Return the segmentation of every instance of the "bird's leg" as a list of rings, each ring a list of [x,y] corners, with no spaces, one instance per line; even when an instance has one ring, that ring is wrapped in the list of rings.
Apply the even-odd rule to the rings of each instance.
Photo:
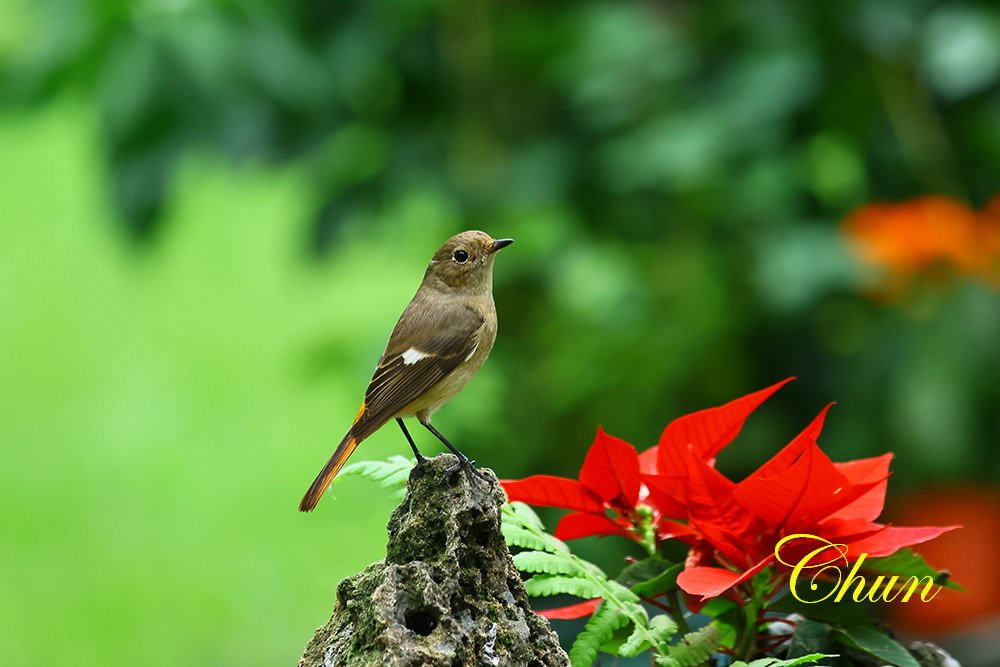
[[[446,446],[458,459],[460,464],[467,472],[471,472],[482,479],[489,481],[489,478],[483,473],[475,468],[475,462],[469,458],[450,442],[428,421],[421,419],[420,423],[426,428]]]
[[[423,463],[427,460],[421,453],[416,446],[403,421],[401,418],[396,418],[396,421],[404,435],[415,455],[418,465]]]

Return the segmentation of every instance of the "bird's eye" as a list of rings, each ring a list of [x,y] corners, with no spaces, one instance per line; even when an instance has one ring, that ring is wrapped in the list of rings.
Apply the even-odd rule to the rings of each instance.
[[[459,249],[454,251],[453,256],[454,260],[459,263],[463,263],[467,261],[469,257],[468,253],[464,250]]]

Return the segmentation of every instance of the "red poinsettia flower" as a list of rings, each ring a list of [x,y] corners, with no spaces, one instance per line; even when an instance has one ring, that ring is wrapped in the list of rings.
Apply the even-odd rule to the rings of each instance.
[[[843,463],[833,463],[816,444],[828,406],[807,428],[769,461],[740,483],[734,484],[713,470],[699,469],[697,461],[689,458],[688,463],[695,471],[690,478],[703,478],[697,483],[689,484],[689,521],[715,552],[715,560],[721,567],[705,565],[705,558],[687,568],[678,578],[678,584],[686,592],[706,599],[717,596],[749,579],[769,565],[784,567],[775,561],[774,547],[785,535],[810,534],[847,547],[848,561],[856,560],[864,553],[872,557],[887,556],[904,547],[930,540],[955,527],[895,527],[874,522],[883,509],[891,454]],[[794,545],[789,549],[790,563],[796,560]]]
[[[555,536],[565,540],[591,536],[619,535],[635,540],[654,550],[658,541],[675,538],[684,540],[693,546],[705,544],[708,564],[713,550],[693,526],[672,519],[689,519],[700,514],[689,512],[687,487],[691,483],[688,459],[693,459],[710,472],[695,474],[695,485],[707,474],[709,484],[731,484],[711,467],[718,452],[734,439],[751,413],[790,379],[722,405],[677,418],[665,428],[657,444],[638,455],[633,446],[599,429],[576,480],[547,475],[536,475],[520,480],[501,480],[509,500],[573,510],[556,525]],[[600,600],[590,601],[539,612],[552,620],[577,618],[591,614]],[[705,522],[701,530],[714,531],[714,523]]]
[[[642,536],[637,533],[638,516],[637,512],[641,491],[639,458],[634,446],[599,429],[586,456],[577,480],[548,475],[536,475],[520,480],[500,480],[510,501],[519,501],[538,506],[557,507],[574,510],[560,520],[554,535],[561,539],[573,539],[586,536],[620,535],[641,542]]]
[[[709,466],[714,465],[715,456],[738,434],[748,416],[792,377],[772,386],[717,407],[700,411],[676,419],[664,429],[658,444],[639,454],[632,445],[599,429],[576,480],[548,475],[536,475],[520,480],[501,480],[510,501],[574,510],[559,522],[554,534],[562,540],[591,536],[621,535],[639,542],[646,542],[643,526],[651,523],[657,540],[676,538],[694,540],[696,535],[689,527],[670,518],[687,519],[686,490],[688,475],[687,460],[690,455]]]
[[[705,530],[713,530],[719,521],[706,521],[705,510],[711,518],[718,512],[726,512],[724,507],[709,507],[698,500],[704,496],[712,499],[719,491],[724,498],[731,483],[714,469],[716,455],[736,438],[749,415],[778,390],[795,378],[788,378],[775,384],[717,407],[699,411],[676,419],[665,428],[657,445],[642,454],[650,464],[642,468],[642,481],[648,490],[651,502],[665,516],[688,521],[686,525],[673,521],[660,521],[659,539],[678,538],[694,544],[698,541],[700,523]],[[749,522],[739,526],[734,515],[727,527],[745,532],[751,527]]]
[[[904,547],[932,539],[954,527],[895,527],[875,522],[883,508],[892,454],[835,464],[816,445],[830,405],[784,448],[747,478],[737,484],[715,469],[715,458],[739,433],[751,413],[793,377],[715,408],[700,411],[677,419],[666,426],[657,444],[639,454],[632,445],[599,429],[576,480],[540,474],[522,480],[502,480],[502,484],[510,500],[573,510],[558,523],[555,536],[568,540],[586,536],[620,535],[641,543],[652,553],[660,541],[676,537],[691,546],[678,585],[686,593],[690,609],[697,610],[703,600],[723,594],[772,565],[780,571],[787,570],[786,562],[794,562],[795,545],[787,552],[793,561],[776,562],[774,547],[787,535],[814,535],[836,545],[846,545],[849,556],[857,560],[863,553],[871,557],[887,556]],[[552,619],[577,618],[593,612],[600,600],[591,600],[541,613]]]

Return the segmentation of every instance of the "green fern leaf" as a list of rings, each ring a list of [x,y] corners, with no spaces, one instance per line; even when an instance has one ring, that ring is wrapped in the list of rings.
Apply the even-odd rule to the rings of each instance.
[[[664,615],[658,615],[651,619],[649,627],[650,632],[656,639],[660,643],[665,644],[670,641],[677,631],[677,624],[670,616]]]
[[[401,498],[406,494],[406,487],[411,470],[417,463],[413,460],[395,454],[386,461],[360,461],[345,466],[338,477],[355,476],[378,482],[381,487],[392,490],[392,497]]]
[[[625,657],[633,657],[654,646],[666,646],[677,631],[677,625],[673,619],[665,615],[658,615],[651,619],[648,628],[637,628],[628,639],[619,649],[619,655]]]
[[[633,591],[615,581],[611,580],[606,583],[612,590],[616,598],[622,601],[629,602],[634,602],[638,603],[640,599]]]
[[[823,658],[830,657],[838,657],[835,655],[828,655],[817,653],[793,659],[763,658],[747,663],[743,661],[734,662],[730,667],[799,667],[808,663],[812,663]]]
[[[552,553],[567,553],[568,549],[564,543],[544,533],[534,533],[516,524],[508,522],[502,522],[501,529],[508,547],[516,547]]]
[[[529,573],[557,574],[580,575],[580,565],[562,554],[555,554],[539,551],[523,551],[513,556],[514,563],[518,570]]]
[[[578,635],[571,648],[569,655],[572,667],[591,667],[596,659],[599,647],[608,642],[616,631],[628,625],[629,618],[605,601],[597,609],[588,621],[583,631]]]
[[[568,594],[587,599],[602,597],[604,591],[600,585],[588,579],[573,576],[555,575],[546,575],[538,574],[524,582],[525,589],[528,595],[536,597],[541,596],[548,596],[560,594]]]
[[[651,647],[647,634],[640,628],[636,628],[624,643],[618,649],[618,655],[624,657],[634,657]]]
[[[686,634],[677,645],[671,646],[667,654],[680,667],[696,667],[706,662],[720,645],[721,637],[718,628],[708,625],[697,631]]]
[[[540,520],[530,507],[522,503],[509,503],[502,506],[501,525],[508,546],[515,546],[553,553],[570,554],[570,549],[565,543],[544,531],[544,527]]]
[[[384,488],[393,488],[398,487],[405,488],[411,470],[416,464],[415,460],[398,455],[394,455],[385,461],[361,461],[346,465],[340,472],[340,477],[357,476],[377,482]]]
[[[522,524],[528,526],[535,528],[539,530],[545,530],[541,520],[532,508],[528,505],[519,501],[507,503],[505,509],[509,508],[510,512],[519,519]]]

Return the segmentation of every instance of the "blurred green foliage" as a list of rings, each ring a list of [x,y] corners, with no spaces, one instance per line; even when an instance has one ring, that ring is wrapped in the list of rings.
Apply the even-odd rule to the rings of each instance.
[[[980,205],[1000,188],[1000,15],[993,1],[796,3],[791,1],[527,3],[470,1],[302,2],[11,0],[0,5],[0,623],[1,664],[273,664],[291,661],[328,612],[336,582],[380,556],[390,501],[358,479],[340,482],[315,516],[294,513],[298,498],[346,427],[388,333],[438,243],[454,232],[477,227],[518,241],[496,264],[500,338],[489,365],[436,422],[472,456],[504,476],[575,471],[598,423],[643,448],[673,416],[730,399],[792,374],[802,378],[770,402],[720,464],[736,476],[775,451],[829,400],[838,400],[823,444],[836,460],[896,450],[894,488],[918,487],[932,479],[996,481],[1000,473],[993,451],[1000,429],[1000,304],[997,293],[973,284],[930,285],[891,305],[871,300],[835,226],[849,209],[870,200],[942,191]],[[399,435],[387,430],[365,443],[358,458],[407,452]],[[621,556],[594,542],[580,552],[596,562]]]

